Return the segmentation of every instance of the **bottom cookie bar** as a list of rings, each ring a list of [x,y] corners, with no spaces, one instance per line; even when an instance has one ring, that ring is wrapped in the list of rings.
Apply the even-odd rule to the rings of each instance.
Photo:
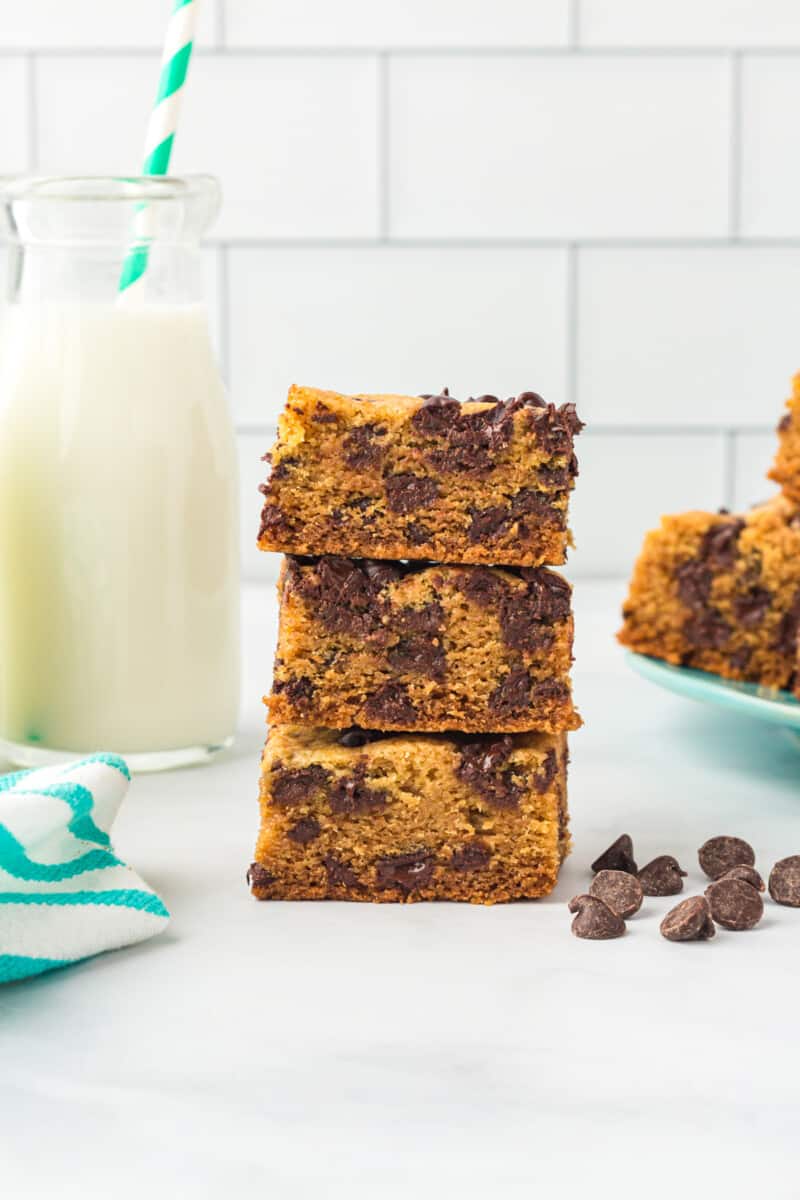
[[[453,734],[408,735],[277,726],[270,730],[262,761],[260,833],[248,880],[257,899],[336,899],[381,902],[452,900],[487,904],[543,896],[551,891],[569,846],[566,792],[567,736],[532,733],[475,737]]]

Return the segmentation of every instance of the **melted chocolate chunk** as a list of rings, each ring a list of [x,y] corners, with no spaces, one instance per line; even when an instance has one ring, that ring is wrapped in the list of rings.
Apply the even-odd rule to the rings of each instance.
[[[357,726],[354,726],[349,729],[342,732],[337,740],[340,745],[349,748],[357,748],[372,742],[384,739],[391,735],[382,731],[363,729]]]
[[[463,872],[483,869],[489,864],[491,857],[491,848],[484,841],[474,840],[461,847],[454,850],[450,861],[450,865],[452,869]]]
[[[484,608],[494,608],[499,606],[504,598],[510,595],[510,590],[505,581],[487,568],[478,566],[463,572],[460,578],[460,583],[463,590],[468,599]]]
[[[378,859],[376,863],[376,884],[379,889],[398,888],[406,893],[425,887],[432,877],[435,866],[434,855],[425,849]]]
[[[729,640],[732,632],[730,627],[716,610],[708,609],[691,618],[685,622],[683,629],[686,640],[693,646],[699,649],[723,649]]]
[[[569,700],[570,692],[568,685],[561,681],[549,677],[534,684],[531,690],[531,703],[537,705],[549,701],[562,704]]]
[[[410,522],[405,527],[405,532],[408,539],[413,545],[421,545],[430,541],[432,537],[431,531],[422,524],[417,522]]]
[[[558,766],[557,756],[555,750],[551,748],[547,751],[544,762],[541,769],[533,779],[533,786],[535,791],[540,794],[545,793],[550,787],[556,775]]]
[[[783,415],[778,424],[777,429],[778,433],[786,433],[791,426],[792,422],[792,417],[790,412]]]
[[[336,423],[336,415],[323,404],[318,403],[311,417],[311,421],[322,424]]]
[[[287,830],[286,836],[292,841],[300,845],[306,845],[312,842],[319,836],[321,829],[318,821],[312,816],[302,818],[293,826]]]
[[[276,882],[276,877],[260,863],[254,861],[249,868],[246,875],[246,881],[251,888],[258,889],[264,889]]]
[[[331,774],[319,764],[313,764],[305,768],[293,769],[285,769],[280,762],[274,762],[271,771],[271,797],[273,804],[282,807],[290,807],[311,798],[316,791],[327,786]]]
[[[350,866],[334,856],[325,856],[322,861],[327,875],[328,883],[331,888],[360,889],[360,884],[357,876]]]
[[[710,596],[713,577],[710,569],[701,562],[692,559],[680,564],[676,569],[674,573],[677,583],[678,596],[682,603],[687,607],[693,610],[699,610],[705,607]]]
[[[435,480],[422,476],[417,476],[411,473],[401,473],[384,478],[387,506],[391,512],[402,515],[406,515],[431,505],[438,498],[438,488]]]
[[[743,673],[747,670],[748,665],[752,656],[752,648],[745,646],[733,652],[729,657],[729,664],[732,670]]]
[[[523,668],[513,668],[489,696],[488,707],[491,712],[502,718],[518,715],[530,706],[531,700],[531,681],[528,672]]]
[[[279,505],[268,502],[263,507],[258,535],[259,539],[268,534],[277,536],[287,534],[291,528],[291,523]],[[266,494],[266,484],[260,490]]]
[[[446,390],[443,394],[429,395],[425,397],[423,403],[411,419],[412,425],[426,437],[434,437],[446,432],[453,421],[460,413],[461,407],[459,401],[449,396]]]
[[[289,558],[288,584],[310,605],[316,618],[331,632],[348,633],[358,636],[367,636],[381,625],[380,615],[375,605],[375,599],[380,587],[355,560],[333,556],[323,556],[315,563],[305,564],[298,558]]]
[[[356,470],[374,469],[380,465],[383,455],[383,448],[378,439],[384,436],[387,432],[386,427],[373,424],[367,424],[356,427],[343,443],[344,459],[349,466]]]
[[[301,710],[307,708],[313,696],[314,686],[311,680],[306,677],[293,676],[285,680],[275,680],[273,687],[274,694],[284,694],[291,705]]]
[[[537,440],[549,455],[572,453],[573,438],[585,427],[578,417],[573,403],[567,403],[558,408],[551,404],[543,406],[529,406],[529,419],[536,432]]]
[[[387,654],[389,664],[397,671],[422,675],[438,681],[442,680],[446,673],[446,657],[443,645],[435,638],[426,634],[420,634],[401,639]]]
[[[715,570],[728,570],[732,568],[736,559],[739,536],[746,525],[744,520],[739,518],[726,522],[712,525],[703,537],[701,545],[700,555]]]
[[[554,507],[552,501],[554,497],[543,494],[532,488],[522,488],[511,500],[511,513],[514,518],[527,515],[532,515],[542,522],[564,528],[566,519],[565,513]]]
[[[351,776],[343,776],[336,779],[329,790],[329,802],[331,810],[338,815],[355,815],[374,811],[385,806],[388,797],[384,790],[369,787],[366,782],[367,762],[359,762]]]
[[[386,722],[393,725],[413,724],[417,716],[417,710],[410,698],[404,685],[395,683],[386,683],[367,700],[364,707],[366,716],[377,725]]]
[[[753,587],[749,593],[734,600],[733,607],[737,622],[745,628],[750,629],[758,627],[763,621],[770,607],[772,599],[772,592],[762,587]]]
[[[796,653],[798,642],[798,629],[800,625],[800,589],[793,598],[789,609],[782,617],[779,625],[774,647],[779,653],[791,657]]]
[[[382,589],[404,577],[401,567],[379,560],[365,559],[361,565],[371,583],[378,589]]]
[[[513,767],[506,765],[513,750],[513,740],[507,735],[499,738],[489,739],[478,739],[464,743],[460,749],[460,763],[456,770],[457,777],[497,810],[517,809],[524,789],[514,781]]]
[[[494,506],[484,509],[470,509],[471,522],[468,531],[469,540],[473,543],[489,540],[497,537],[505,531],[511,519],[510,509],[503,506]]]
[[[405,606],[396,613],[396,628],[403,634],[428,634],[432,635],[440,632],[444,623],[444,611],[441,605],[434,600],[418,607]]]

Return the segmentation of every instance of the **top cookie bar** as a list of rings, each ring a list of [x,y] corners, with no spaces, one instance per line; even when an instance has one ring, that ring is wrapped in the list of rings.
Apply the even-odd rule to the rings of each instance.
[[[293,386],[279,424],[278,441],[271,453],[272,473],[266,486],[259,547],[294,554],[336,554],[345,556],[527,566],[564,563],[571,540],[567,524],[568,497],[578,470],[572,442],[582,426],[571,403],[556,408],[531,391],[503,401],[489,395],[461,403],[446,393],[421,397],[384,395],[352,396]]]

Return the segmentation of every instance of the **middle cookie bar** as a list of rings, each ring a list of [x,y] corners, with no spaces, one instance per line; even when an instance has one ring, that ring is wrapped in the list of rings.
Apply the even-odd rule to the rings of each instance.
[[[573,632],[570,584],[548,568],[504,568],[388,562],[324,556],[285,559],[280,578],[280,625],[272,695],[267,699],[272,723],[414,731],[514,732],[535,729],[550,733],[576,729],[582,723],[572,703],[570,680]]]

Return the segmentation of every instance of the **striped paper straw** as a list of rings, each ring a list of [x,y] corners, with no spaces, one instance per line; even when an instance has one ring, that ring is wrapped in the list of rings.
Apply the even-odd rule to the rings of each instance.
[[[174,0],[174,6],[166,32],[158,89],[147,130],[143,175],[165,175],[168,170],[177,124],[179,109],[193,46],[199,0]],[[151,208],[145,203],[137,211],[134,230],[134,241],[125,258],[119,285],[120,292],[127,292],[139,280],[146,270],[154,224]]]

